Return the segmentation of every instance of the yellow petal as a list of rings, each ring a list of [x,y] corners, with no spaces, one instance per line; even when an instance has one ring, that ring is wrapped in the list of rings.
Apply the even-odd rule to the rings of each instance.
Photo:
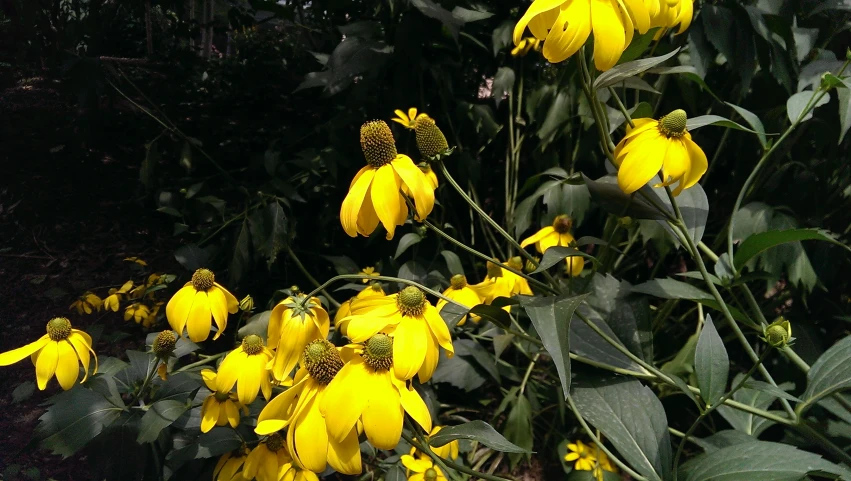
[[[58,360],[56,368],[56,377],[62,389],[67,390],[71,389],[75,384],[79,374],[79,364],[77,355],[73,347],[70,342],[62,341],[57,342],[58,352]]]
[[[406,387],[405,382],[395,382],[397,392],[399,393],[401,405],[404,409],[426,432],[430,432],[432,428],[432,421],[430,413],[427,406],[417,391],[412,388]]]
[[[344,230],[350,237],[356,237],[358,233],[358,213],[362,205],[375,174],[375,169],[369,166],[367,166],[361,169],[355,182],[351,187],[342,204],[340,215],[341,223]]]
[[[44,335],[36,341],[19,348],[0,354],[0,366],[7,366],[17,362],[27,357],[32,355],[41,349],[51,341],[48,335]]]
[[[634,25],[636,30],[637,30],[642,34],[646,33],[650,27],[650,15],[647,8],[642,0],[622,0]]]
[[[687,150],[690,163],[690,167],[683,181],[685,188],[689,188],[696,184],[705,173],[708,167],[707,157],[703,151],[696,143],[692,141],[690,135],[685,134],[683,142]],[[690,0],[683,0],[683,2],[690,3]]]
[[[401,406],[398,392],[391,382],[392,375],[388,372],[377,373],[369,372],[368,376],[374,378],[368,383],[373,387],[369,394],[369,402],[363,411],[362,418],[365,433],[371,444],[377,448],[391,450],[395,448],[401,436],[404,412]]]
[[[44,390],[49,380],[55,373],[58,361],[58,342],[50,341],[38,352],[38,356],[36,360],[36,371],[37,383],[40,390]]]
[[[392,239],[395,232],[396,222],[400,209],[399,205],[401,198],[399,193],[400,181],[398,176],[390,165],[386,165],[377,169],[370,191],[372,202],[379,219],[387,231],[387,240]]]
[[[325,389],[325,393],[320,403],[320,410],[325,417],[329,436],[339,442],[346,440],[368,403],[373,392],[372,377],[359,356],[351,361],[345,364]]]
[[[560,62],[576,53],[587,40],[592,28],[590,3],[586,0],[573,1],[562,8],[552,29],[547,36],[543,46],[542,53],[547,60],[554,63]]]
[[[625,35],[622,19],[611,0],[591,0],[591,18],[594,34],[594,60],[596,68],[601,71],[608,70],[616,64],[624,49]]]
[[[203,369],[201,372],[202,379],[206,387],[211,391],[216,392],[217,388],[216,380],[217,376],[216,372],[210,369]]]
[[[201,431],[204,433],[209,432],[217,423],[219,415],[219,403],[214,398],[212,394],[203,401],[201,412]]]
[[[450,358],[454,352],[450,334],[446,324],[437,311],[431,304],[426,304],[423,317],[427,322],[432,333],[435,337],[439,345],[447,351],[447,354]]]
[[[83,368],[84,374],[83,383],[86,380],[89,374],[89,368],[91,355],[95,355],[96,366],[93,374],[97,372],[97,358],[89,342],[90,338],[81,331],[72,330],[72,334],[68,338],[76,352],[77,355]]]
[[[257,397],[260,389],[263,377],[269,377],[265,368],[266,362],[265,357],[259,354],[247,355],[243,364],[243,370],[237,383],[237,395],[240,402],[245,405],[251,404]]]
[[[224,414],[227,418],[227,422],[230,426],[234,428],[239,425],[240,417],[239,410],[236,404],[233,401],[229,400],[224,403]],[[220,416],[222,415],[220,412]]]
[[[681,34],[690,27],[693,17],[693,0],[680,0],[679,11],[675,23],[678,23],[680,26],[678,30],[677,35]]]
[[[396,377],[405,380],[413,378],[421,368],[426,355],[427,339],[431,337],[427,324],[423,319],[413,318],[405,316],[397,325],[394,332],[393,351],[393,370]]]
[[[561,235],[553,230],[549,235],[545,236],[539,240],[536,244],[536,248],[540,254],[545,253],[547,249],[554,246],[561,245],[560,242]]]
[[[513,41],[515,45],[519,44],[522,40],[523,34],[528,24],[537,16],[551,10],[556,9],[563,4],[567,0],[535,0],[515,26],[513,33]],[[538,38],[543,38],[539,36],[539,32],[535,32],[533,29],[533,33]]]
[[[306,469],[316,472],[324,472],[327,463],[328,437],[324,418],[319,411],[315,394],[305,400],[305,405],[301,414],[290,429],[292,433],[288,432],[288,441],[292,440],[295,449],[290,448],[293,458],[300,462]]]
[[[619,168],[617,176],[619,186],[626,194],[630,194],[636,191],[642,187],[648,182],[661,170],[663,162],[663,158],[661,154],[657,149],[665,149],[664,140],[658,137],[658,140],[646,143],[646,147],[632,153],[624,158]]]
[[[401,320],[401,315],[393,317],[383,317],[373,314],[365,314],[361,315],[355,315],[347,317],[347,335],[352,342],[364,342],[370,337],[389,326],[396,326]]]
[[[166,306],[166,316],[169,323],[173,330],[182,336],[184,331],[184,327],[188,319],[195,300],[195,290],[189,283],[182,288],[171,298]]]
[[[201,291],[195,293],[195,296],[187,322],[187,330],[190,340],[197,343],[207,339],[211,328],[212,320],[207,292]]]
[[[213,339],[217,339],[224,331],[227,325],[228,307],[228,303],[224,291],[219,288],[214,287],[207,292],[211,313],[218,329]]]
[[[521,44],[523,40],[527,41],[523,53],[524,56],[530,50],[534,48],[540,51],[540,45],[544,39],[546,39],[549,31],[555,24],[560,12],[560,8],[554,8],[541,13],[530,20],[527,26],[535,38],[522,39]]]
[[[439,358],[439,347],[434,337],[428,330],[425,336],[425,342],[426,346],[425,351],[425,356],[417,374],[420,383],[425,383],[431,378],[437,366]]]
[[[352,429],[343,441],[338,441],[332,438],[328,438],[327,456],[327,460],[331,467],[342,474],[353,475],[362,473],[362,468],[360,450],[358,439],[358,433],[356,429]]]
[[[412,161],[409,157],[402,155],[398,155],[391,163],[393,168],[399,176],[404,184],[409,188],[413,195],[418,219],[423,220],[431,213],[434,205],[434,190],[430,188],[424,174]]]
[[[380,222],[373,204],[371,194],[371,186],[364,198],[363,202],[357,215],[357,225],[358,233],[364,236],[370,236],[375,230]]]
[[[546,226],[535,233],[531,236],[525,239],[521,243],[521,247],[525,248],[529,245],[539,242],[543,238],[554,232],[554,228],[551,226]]]

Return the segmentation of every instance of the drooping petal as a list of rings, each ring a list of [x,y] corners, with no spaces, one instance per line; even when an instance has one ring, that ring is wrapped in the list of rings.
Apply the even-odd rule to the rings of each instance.
[[[588,0],[573,1],[562,7],[553,27],[547,36],[544,42],[542,53],[547,60],[554,63],[563,61],[577,52],[582,45],[587,41],[592,29],[590,4]]]
[[[345,440],[358,420],[374,392],[373,381],[363,361],[359,356],[345,364],[326,388],[324,396],[320,403],[320,410],[325,417],[329,436],[339,442]]]
[[[524,38],[516,48],[522,48],[525,56],[531,49],[535,48],[537,43],[537,48],[540,49],[540,42],[546,39],[549,31],[555,24],[560,12],[560,8],[553,8],[542,13],[532,18],[529,22],[527,26],[535,38],[534,39]]]
[[[404,409],[426,432],[430,432],[432,428],[432,421],[430,413],[426,404],[417,391],[412,388],[408,388],[404,382],[396,382],[396,388],[399,394],[401,405]]]
[[[402,316],[390,317],[381,317],[370,314],[365,314],[361,315],[355,315],[347,317],[347,335],[352,342],[364,342],[370,337],[389,326],[396,326],[400,321]]]
[[[340,218],[343,229],[350,237],[356,237],[358,233],[358,213],[363,203],[369,187],[373,180],[376,170],[369,166],[361,169],[356,180],[351,187],[341,206]]]
[[[254,355],[246,355],[245,361],[242,364],[243,370],[237,383],[237,395],[240,402],[245,405],[251,404],[256,398],[260,389],[263,377],[268,376],[265,368],[266,360],[262,354],[256,354]]]
[[[215,399],[213,395],[209,395],[203,402],[201,412],[202,416],[201,423],[201,431],[205,433],[210,431],[215,426],[218,421],[219,415],[219,404]]]
[[[35,363],[38,388],[44,390],[49,380],[55,373],[58,361],[58,342],[50,341],[38,352],[38,356]]]
[[[425,321],[419,318],[403,317],[402,321],[395,326],[393,346],[393,370],[396,377],[405,380],[413,378],[420,369],[426,356],[427,340],[431,335]]]
[[[218,330],[212,339],[216,340],[223,333],[227,325],[228,305],[224,290],[214,287],[207,291],[208,298],[211,312],[217,326]]]
[[[357,227],[360,234],[364,236],[368,236],[372,234],[380,223],[380,220],[377,215],[371,196],[371,191],[372,187],[370,186],[358,213]]]
[[[386,236],[387,240],[391,240],[395,232],[396,224],[400,208],[399,206],[400,200],[399,187],[400,189],[400,179],[391,166],[387,165],[377,169],[370,191],[371,199],[377,215],[387,232]]]
[[[370,383],[373,389],[369,394],[370,399],[362,414],[362,419],[364,426],[364,431],[371,444],[379,449],[394,449],[398,443],[402,432],[404,413],[401,406],[398,392],[391,382],[392,374],[387,372],[368,373],[368,376],[374,378]]]
[[[539,242],[543,238],[554,232],[554,228],[551,226],[546,226],[535,233],[531,236],[525,239],[521,243],[521,247],[525,248],[529,245]]]
[[[63,340],[57,343],[58,351],[58,357],[56,369],[56,377],[62,389],[67,390],[71,389],[75,384],[79,374],[79,363],[77,355],[71,343]]]
[[[169,301],[166,306],[166,315],[169,323],[173,330],[182,336],[186,324],[195,300],[195,294],[197,291],[192,287],[191,283],[187,283],[187,285],[180,289]]]
[[[675,23],[680,24],[677,35],[684,33],[689,27],[693,18],[693,0],[680,0],[679,7],[679,11]]]
[[[261,412],[258,418],[258,424],[254,431],[259,435],[267,435],[278,431],[288,425],[292,417],[293,411],[296,406],[295,402],[297,395],[301,393],[307,378],[302,378],[284,392],[279,394],[266,405]]]
[[[539,240],[536,244],[536,248],[540,254],[545,253],[548,248],[558,245],[562,245],[559,242],[561,235],[553,230],[549,235],[545,236]]]
[[[594,60],[596,68],[601,71],[605,71],[613,67],[617,62],[624,50],[625,36],[624,26],[618,11],[611,0],[591,0],[591,18],[594,34]]]
[[[229,353],[222,362],[218,368],[215,380],[215,391],[222,392],[230,392],[237,380],[245,368],[246,355],[239,347]]]
[[[426,348],[425,353],[425,357],[417,374],[420,383],[424,383],[430,380],[437,366],[439,359],[439,347],[434,337],[431,332],[427,332],[425,339]],[[462,323],[459,320],[459,325]]]
[[[343,474],[353,475],[362,473],[362,468],[360,450],[357,429],[352,429],[344,440],[338,441],[332,438],[328,437],[327,458],[328,464],[337,471]]]
[[[636,29],[641,34],[646,33],[650,27],[650,13],[642,0],[622,0],[623,3]]]
[[[409,157],[402,155],[398,155],[391,163],[393,168],[399,176],[404,184],[409,188],[413,195],[415,203],[416,213],[416,218],[423,220],[431,213],[434,205],[434,191],[430,186],[422,171],[417,167]]]
[[[535,0],[518,22],[515,26],[513,33],[513,41],[516,46],[521,42],[526,27],[535,17],[551,10],[559,8],[567,0]],[[544,39],[540,35],[539,37],[540,31],[537,32],[533,30],[533,34],[540,39]]]
[[[85,382],[89,374],[89,368],[91,356],[95,352],[91,349],[90,345],[82,335],[82,332],[72,332],[72,333],[68,338],[76,352],[84,371],[84,377],[82,382]],[[94,373],[97,373],[97,358],[95,354],[96,367]]]
[[[288,433],[288,441],[292,440],[290,449],[292,457],[299,461],[306,469],[316,472],[324,472],[327,462],[328,438],[325,421],[316,404],[315,391],[310,390],[312,396],[305,396],[304,405],[298,419],[290,429],[293,434]]]
[[[36,341],[16,349],[0,354],[0,366],[8,366],[34,354],[48,344],[52,340],[46,334]]]
[[[653,149],[660,147],[664,148],[664,142],[648,142],[644,148],[631,153],[632,154],[624,157],[618,171],[617,177],[619,186],[626,194],[630,194],[636,191],[642,187],[648,182],[661,170],[663,162],[663,158],[658,151]]]
[[[683,181],[685,189],[689,188],[696,184],[702,176],[706,173],[708,166],[707,158],[704,152],[696,143],[692,141],[690,135],[686,134],[684,138],[683,142],[687,150],[690,163],[690,167],[686,176]],[[683,2],[690,3],[690,0],[683,0]]]
[[[447,350],[447,354],[450,358],[454,354],[454,350],[448,327],[436,309],[431,304],[426,304],[423,316],[427,322],[432,333],[440,346]]]
[[[206,339],[209,335],[212,322],[212,315],[210,311],[210,307],[207,292],[198,291],[195,296],[186,326],[190,340],[197,343]]]

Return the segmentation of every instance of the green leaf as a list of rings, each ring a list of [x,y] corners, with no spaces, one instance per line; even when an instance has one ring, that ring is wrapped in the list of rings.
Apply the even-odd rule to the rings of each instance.
[[[237,331],[240,338],[253,334],[257,335],[264,339],[264,342],[267,342],[266,337],[267,336],[269,320],[271,315],[271,310],[267,310],[256,313],[250,317],[242,327]]]
[[[139,433],[136,439],[136,443],[146,443],[155,441],[162,430],[170,425],[188,409],[186,402],[182,402],[174,400],[160,400],[151,405],[142,417],[139,424]]]
[[[189,271],[193,272],[198,269],[209,266],[209,262],[211,249],[207,248],[201,248],[195,243],[180,246],[174,253],[175,259],[185,268]]]
[[[838,88],[837,92],[839,103],[840,133],[838,144],[841,144],[845,136],[851,127],[851,81],[845,78],[842,82],[844,88]]]
[[[351,258],[344,256],[323,256],[324,258],[332,263],[338,275],[357,273],[361,270]]]
[[[556,297],[552,296],[544,297],[519,296],[520,305],[525,309],[543,344],[555,364],[563,391],[567,395],[570,386],[571,374],[569,351],[569,340],[570,324],[575,310],[588,295],[581,295],[573,297],[563,296]]]
[[[468,313],[480,316],[484,320],[489,321],[502,328],[508,328],[511,324],[511,320],[508,312],[497,306],[484,304],[480,304],[470,309]]]
[[[464,270],[460,259],[458,255],[451,251],[447,250],[444,250],[440,252],[446,263],[450,275],[464,274]]]
[[[452,15],[466,23],[471,22],[483,20],[492,17],[493,13],[477,10],[472,10],[456,6],[452,11]]]
[[[691,300],[700,299],[708,299],[712,297],[710,294],[698,288],[684,282],[673,279],[667,278],[665,279],[654,279],[632,287],[632,292],[646,294],[665,299],[687,299]]]
[[[497,451],[512,453],[529,453],[532,452],[510,442],[493,428],[490,424],[480,420],[476,420],[462,424],[453,426],[444,426],[436,435],[429,437],[429,445],[436,447],[440,447],[445,445],[452,441],[462,439],[478,442]]]
[[[775,422],[748,412],[738,410],[725,405],[717,407],[719,413],[736,430],[756,438],[766,429],[772,426]],[[775,395],[766,393],[760,390],[742,387],[733,396],[734,401],[762,410],[766,410],[778,399]],[[732,385],[738,385],[744,377],[744,373],[739,373],[733,378]],[[792,383],[784,383],[778,386],[781,390],[786,389],[791,389]]]
[[[805,114],[804,111],[815,93],[812,91],[803,91],[793,95],[788,99],[786,104],[788,117],[791,123],[795,123],[802,114],[803,116],[800,121],[802,123],[812,118],[814,110],[818,107],[827,104],[830,99],[829,93],[825,93],[821,98],[812,105]]]
[[[806,240],[819,240],[829,242],[843,247],[847,250],[851,251],[848,247],[838,241],[829,231],[818,229],[791,229],[780,231],[776,230],[752,235],[745,239],[735,252],[734,259],[734,265],[738,271],[752,258],[766,250],[781,244]]]
[[[680,49],[678,48],[665,55],[632,61],[617,65],[611,69],[600,74],[595,81],[593,85],[593,89],[599,89],[615,85],[627,78],[637,75],[653,67],[662,63],[676,55]]]
[[[544,271],[568,257],[575,256],[587,257],[592,259],[594,258],[572,247],[556,246],[552,246],[546,250],[538,266],[531,274],[535,274]]]
[[[479,366],[477,361],[474,365],[472,357],[459,356],[447,357],[442,350],[441,352],[437,367],[432,378],[433,382],[438,383],[448,383],[458,388],[468,392],[474,391],[483,385],[487,380],[485,370]]]
[[[628,296],[631,286],[626,282],[621,282],[612,276],[595,273],[592,278],[591,285],[591,292],[586,303],[599,317],[605,320],[620,341],[633,353],[644,361],[653,362],[653,335],[651,327],[649,304],[644,296]]]
[[[764,126],[759,117],[748,110],[734,104],[728,102],[724,102],[729,106],[735,110],[755,131],[763,148],[768,146],[767,138]]]
[[[533,435],[532,408],[525,394],[519,394],[515,401],[513,406],[507,417],[504,428],[505,438],[510,442],[524,450],[522,453],[514,452],[510,452],[509,458],[512,468],[516,465],[522,455],[531,452],[534,439]]]
[[[463,307],[463,306],[451,303],[446,303],[440,311],[441,316],[448,326],[451,329],[455,328],[460,319],[467,315],[470,309]]]
[[[702,397],[709,406],[716,404],[723,396],[726,390],[730,366],[728,354],[721,338],[718,333],[710,316],[706,315],[704,324],[699,336],[695,352],[695,372]]]
[[[122,408],[114,405],[101,395],[79,386],[72,389],[62,392],[51,398],[51,405],[39,419],[34,435],[42,448],[51,450],[55,454],[67,457],[76,453],[121,415]]]
[[[643,385],[637,380],[625,378],[599,378],[575,383],[571,394],[580,413],[592,425],[601,431],[622,457],[628,463],[639,473],[651,480],[660,481],[669,479],[672,460],[671,448],[667,420],[663,406],[652,390]]]
[[[492,86],[492,94],[497,107],[498,107],[504,96],[513,94],[513,88],[515,81],[515,71],[509,67],[500,67],[497,71],[494,77]]]
[[[745,131],[759,135],[759,132],[747,128],[738,123],[723,117],[715,115],[704,115],[702,116],[688,118],[686,127],[688,131],[692,131],[704,126],[711,125],[715,125]]]
[[[407,481],[407,477],[404,469],[397,465],[393,465],[385,474],[383,478],[386,481]]]
[[[34,392],[36,386],[34,382],[30,381],[25,381],[17,386],[12,392],[12,404],[16,404],[24,401],[30,398]]]
[[[410,232],[412,233],[406,233],[399,241],[397,249],[393,259],[398,259],[407,249],[423,240],[422,236],[416,233]]]
[[[665,220],[665,215],[639,195],[626,195],[617,184],[617,177],[613,175],[607,175],[595,180],[590,179],[583,174],[583,178],[593,200],[609,213],[619,217],[628,216],[638,219],[646,219]]]
[[[457,39],[461,26],[465,21],[455,16],[450,12],[431,0],[411,0],[411,4],[416,8],[424,15],[428,17],[433,18],[441,22],[446,29],[450,32],[453,37]]]
[[[808,381],[807,389],[801,397],[806,402],[798,408],[805,411],[820,399],[839,391],[851,388],[851,336],[847,336],[835,344],[821,355],[811,368],[807,375]]]
[[[838,475],[851,480],[851,471],[827,461],[818,455],[800,450],[790,445],[763,441],[754,441],[750,443],[741,443],[714,451],[705,453],[689,461],[681,466],[679,479],[686,481],[734,481],[738,480],[759,481],[801,481],[808,473],[820,472]]]
[[[580,319],[570,323],[569,337],[570,341],[570,350],[578,355],[612,366],[639,372],[646,372],[643,368],[613,346],[588,326],[584,320]],[[586,304],[582,304],[579,309],[584,316],[600,330],[623,346],[626,347],[609,325],[596,311]]]
[[[779,398],[788,400],[794,402],[803,402],[801,399],[791,394],[777,386],[761,381],[751,380],[744,382],[743,388],[761,392]]]
[[[625,49],[618,62],[620,64],[632,61],[638,58],[646,51],[653,39],[656,33],[659,29],[659,27],[655,27],[643,34],[635,34],[629,46]]]
[[[453,342],[453,346],[455,349],[455,355],[465,357],[473,361],[490,375],[496,382],[500,383],[500,377],[494,356],[477,342],[469,339],[460,339]]]

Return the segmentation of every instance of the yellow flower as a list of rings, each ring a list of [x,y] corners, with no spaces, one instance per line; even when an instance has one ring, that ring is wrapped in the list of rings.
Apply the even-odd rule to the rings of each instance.
[[[521,243],[522,248],[534,243],[537,251],[542,254],[550,247],[557,246],[570,246],[575,240],[571,233],[572,223],[572,219],[566,215],[557,215],[553,221],[552,226],[547,226],[541,229],[533,235],[525,239]]]
[[[165,382],[168,378],[168,359],[173,356],[176,345],[177,337],[173,331],[166,330],[159,333],[152,344],[151,352],[154,353],[158,361],[157,372],[160,378]]]
[[[346,336],[345,323],[341,322],[351,314],[351,306],[352,302],[357,298],[353,297],[348,300],[342,302],[336,313],[335,312],[334,323],[335,329],[339,331],[343,336]]]
[[[236,395],[228,392],[222,392],[217,390],[217,376],[215,372],[209,369],[203,369],[201,373],[203,381],[211,393],[203,402],[201,410],[201,423],[200,428],[203,433],[209,432],[214,426],[224,426],[228,424],[233,428],[239,425],[240,419],[240,407],[242,407],[246,415],[249,413],[247,407],[241,406],[238,401]]]
[[[563,61],[578,51],[585,44],[593,29],[594,37],[594,61],[597,69],[603,71],[612,68],[629,45],[636,29],[642,34],[647,32],[650,27],[650,15],[642,0],[535,0],[516,25],[513,34],[514,45],[519,46],[523,39],[523,35],[527,26],[536,39],[544,41],[543,54],[548,61],[555,63]]]
[[[381,297],[386,295],[380,283],[376,281],[370,283],[367,287],[359,292],[355,297],[355,299],[365,299],[373,297]]]
[[[75,301],[68,309],[76,309],[81,316],[83,313],[90,314],[95,310],[100,311],[103,304],[103,301],[96,295],[91,292],[86,292]]]
[[[606,454],[606,453],[601,450],[597,449],[598,453],[597,454],[598,467],[599,465],[603,470],[612,472],[617,473],[619,469],[614,465]]]
[[[247,480],[255,479],[258,481],[278,481],[285,474],[284,470],[291,461],[290,456],[285,446],[283,437],[278,432],[270,435],[264,440],[259,443],[248,455],[243,466],[243,477]]]
[[[505,269],[494,263],[489,262],[487,268],[487,276],[481,283],[470,286],[479,296],[485,304],[491,304],[496,297],[510,297],[517,294],[532,295],[533,293],[526,279]],[[520,271],[523,266],[522,260],[516,256],[506,261],[506,265]],[[505,306],[504,310],[509,311],[511,306]]]
[[[138,324],[142,324],[148,327],[150,315],[151,314],[150,309],[147,305],[139,303],[133,303],[125,308],[124,319],[126,321],[133,320]]]
[[[139,284],[132,289],[128,294],[128,299],[138,299],[142,297],[145,293],[147,288],[145,284]]]
[[[147,263],[142,259],[138,257],[129,257],[122,260],[125,260],[123,261],[133,262],[141,266],[147,266]]]
[[[439,184],[438,179],[434,171],[427,162],[422,162],[418,164],[418,168],[425,174],[427,179],[433,190],[436,190]]]
[[[340,215],[342,227],[349,236],[355,237],[359,234],[369,236],[377,227],[380,221],[387,231],[386,238],[389,240],[393,238],[396,226],[404,225],[408,215],[408,209],[406,201],[400,190],[406,188],[412,193],[416,211],[414,218],[425,219],[432,210],[434,203],[434,194],[424,174],[417,168],[409,157],[397,153],[392,133],[384,121],[372,121],[364,124],[361,129],[361,145],[368,164],[357,173],[350,185],[350,189],[342,204]]]
[[[357,300],[352,303],[352,315],[342,320],[348,336],[354,343],[363,343],[379,332],[387,332],[393,339],[393,372],[399,379],[408,380],[417,375],[420,381],[424,383],[430,379],[437,365],[439,354],[439,347],[443,347],[450,357],[455,353],[447,325],[440,316],[438,311],[427,299],[424,292],[415,286],[408,286],[397,294]]]
[[[148,287],[150,287],[161,284],[165,282],[165,278],[161,274],[153,273],[151,274],[150,274],[147,280],[146,285]]]
[[[461,274],[456,274],[450,280],[450,286],[442,293],[447,297],[469,308],[471,308],[483,302],[478,294],[467,284],[467,280],[465,276]],[[439,313],[448,302],[440,298],[436,306]],[[467,317],[465,314],[456,325],[461,326],[466,323]],[[475,323],[480,322],[480,316],[471,315],[471,320]]]
[[[459,444],[458,440],[454,440],[442,446],[436,447],[429,444],[429,446],[434,454],[444,459],[457,459],[459,452]],[[442,428],[442,426],[434,426],[428,436],[431,437],[437,434]],[[410,455],[415,457],[419,453],[421,457],[427,456],[423,453],[420,453],[414,446],[409,453]]]
[[[40,390],[44,390],[50,378],[55,375],[62,389],[67,390],[73,387],[79,377],[79,365],[82,365],[84,373],[83,382],[87,379],[90,359],[91,354],[95,356],[95,366],[93,374],[97,372],[97,357],[92,349],[92,339],[87,333],[73,328],[68,318],[58,317],[50,320],[46,327],[47,333],[36,341],[19,348],[0,354],[0,366],[8,366],[30,356],[36,369],[37,385]]]
[[[330,329],[330,318],[318,299],[314,297],[309,299],[303,294],[297,294],[282,301],[273,308],[268,326],[267,337],[268,348],[276,350],[270,367],[275,379],[279,381],[286,381],[307,344],[313,340],[326,338]]]
[[[420,119],[428,117],[428,115],[424,113],[417,114],[417,108],[409,108],[407,114],[403,111],[398,109],[393,112],[398,116],[396,118],[390,119],[399,123],[405,127],[409,129],[416,129],[416,122]]]
[[[215,282],[215,277],[212,271],[203,268],[196,270],[191,280],[170,299],[166,307],[166,316],[170,325],[178,334],[182,335],[186,327],[189,339],[194,342],[204,341],[208,338],[212,323],[211,319],[215,320],[218,330],[213,337],[214,340],[221,336],[227,324],[228,313],[233,314],[238,311],[238,300],[222,286]]]
[[[522,57],[528,54],[530,50],[540,51],[543,45],[543,42],[533,37],[528,37],[526,38],[522,38],[518,44],[511,50],[511,55],[515,57]]]
[[[245,479],[242,474],[242,470],[248,454],[250,451],[245,448],[241,448],[235,452],[228,452],[221,456],[214,469],[213,474],[214,481],[244,481]]]
[[[103,302],[103,306],[104,310],[111,310],[114,312],[118,311],[121,298],[134,287],[132,280],[129,280],[118,289],[109,289],[109,295]]]
[[[584,261],[583,257],[579,256],[572,256],[565,259],[566,263],[567,263],[565,271],[566,275],[573,277],[577,277],[583,272],[584,268]]]
[[[229,392],[236,383],[237,396],[240,403],[247,406],[255,400],[260,390],[267,401],[271,396],[271,380],[266,367],[273,357],[273,353],[263,345],[263,339],[253,333],[243,338],[241,345],[226,356],[218,368],[216,382],[217,392]]]
[[[628,128],[626,136],[620,142],[615,151],[615,162],[618,167],[618,185],[627,194],[631,194],[642,187],[662,170],[663,183],[653,185],[657,187],[678,184],[672,195],[679,195],[682,191],[695,185],[707,169],[708,164],[706,156],[699,146],[693,142],[686,128],[687,115],[683,110],[677,109],[657,121],[650,119],[635,119],[633,128]]]
[[[596,458],[592,449],[581,441],[578,440],[574,443],[569,443],[567,447],[569,451],[564,457],[564,460],[568,462],[575,462],[574,469],[588,471],[592,470],[596,462]]]
[[[361,274],[368,276],[380,276],[380,272],[376,271],[374,267],[370,266],[366,267],[364,267],[360,273]],[[370,282],[370,278],[363,278],[362,283],[366,284]]]
[[[340,473],[352,475],[361,473],[362,469],[357,429],[353,427],[341,442],[328,436],[326,422],[320,411],[320,406],[325,396],[327,386],[334,378],[343,366],[343,362],[336,347],[325,339],[312,341],[305,349],[301,367],[296,375],[294,385],[277,396],[264,407],[259,416],[255,432],[261,436],[276,432],[287,427],[287,447],[295,463],[311,471],[320,473],[325,470],[327,464]]]
[[[329,437],[340,443],[349,436],[359,419],[362,420],[364,433],[371,444],[378,449],[394,449],[400,440],[404,416],[406,412],[426,431],[430,431],[432,426],[430,414],[426,405],[418,393],[404,381],[399,379],[390,372],[394,361],[394,339],[383,333],[377,333],[362,344],[346,346],[341,352],[345,364],[326,388],[324,396],[320,403],[320,410],[326,421]]]
[[[246,295],[239,303],[239,309],[244,312],[252,312],[254,309],[254,301],[251,295]]]
[[[319,481],[317,474],[311,471],[303,469],[298,466],[294,463],[285,463],[279,471],[279,477],[280,481]]]
[[[645,0],[650,15],[651,23],[651,27],[662,27],[656,35],[656,38],[660,37],[668,28],[672,28],[679,25],[677,35],[681,34],[690,26],[693,16],[693,0]]]
[[[410,455],[401,455],[401,463],[408,469],[408,481],[447,481],[447,479],[439,467],[434,465],[430,458],[424,457],[417,459]]]

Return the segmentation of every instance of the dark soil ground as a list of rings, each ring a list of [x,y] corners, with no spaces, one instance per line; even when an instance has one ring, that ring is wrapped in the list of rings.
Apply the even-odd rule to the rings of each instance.
[[[98,139],[86,138],[80,114],[61,93],[61,85],[42,77],[30,77],[16,73],[0,80],[0,219],[0,353],[34,341],[44,334],[44,325],[51,317],[67,316],[75,328],[86,329],[101,325],[104,332],[124,331],[129,334],[120,343],[100,341],[94,348],[100,354],[117,355],[126,348],[143,349],[145,332],[122,319],[123,311],[80,315],[68,308],[82,292],[94,288],[100,295],[127,280],[132,272],[125,256],[143,257],[155,271],[183,272],[172,255],[177,243],[171,236],[171,223],[143,201],[138,189],[138,172],[144,145],[118,122],[99,132]],[[15,402],[12,390],[35,379],[33,363],[26,360],[0,370],[0,413],[0,479],[35,479],[80,480],[91,479],[79,458],[62,459],[29,445],[33,430],[44,411],[43,402],[60,389],[54,379],[43,392],[37,390],[23,401]]]

